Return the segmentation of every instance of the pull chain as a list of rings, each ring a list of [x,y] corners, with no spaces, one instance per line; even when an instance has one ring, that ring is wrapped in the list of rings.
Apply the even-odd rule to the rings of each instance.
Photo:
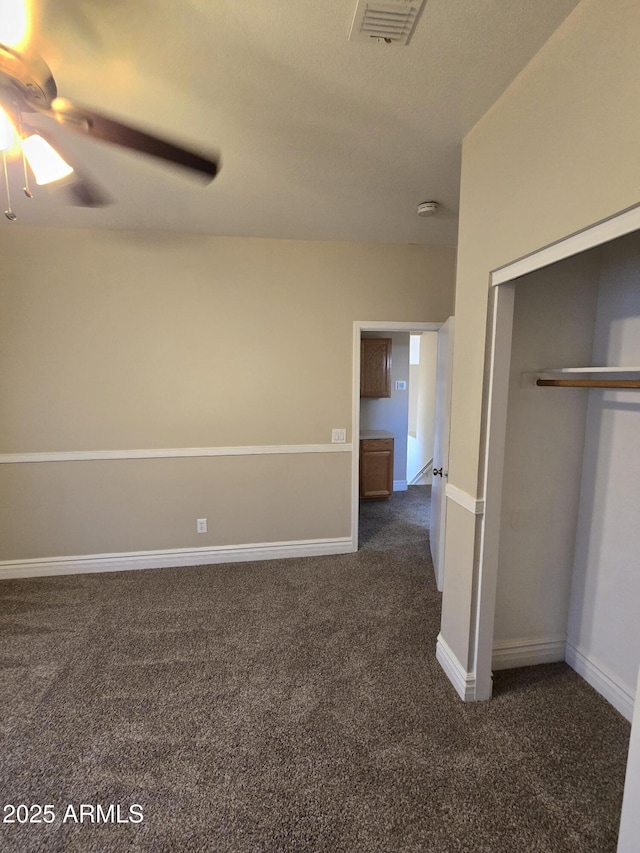
[[[33,198],[33,194],[29,187],[29,182],[26,159],[23,147],[20,145],[22,157],[24,176],[25,184],[23,188],[23,192],[27,198]],[[20,106],[18,103],[17,108],[20,141],[22,141],[23,137],[23,132],[21,112]]]
[[[11,203],[6,156],[6,152],[3,151],[2,154],[3,159],[4,173],[8,207],[5,211],[5,215],[7,219],[14,222],[17,218],[11,207]]]

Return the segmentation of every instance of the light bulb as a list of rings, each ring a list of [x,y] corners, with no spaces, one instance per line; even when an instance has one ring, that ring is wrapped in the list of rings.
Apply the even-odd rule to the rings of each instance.
[[[3,108],[0,105],[0,151],[7,152],[13,148],[15,139],[15,131],[12,123],[9,117]]]
[[[43,137],[35,134],[24,139],[22,143],[22,147],[27,160],[34,174],[38,185],[48,184],[61,179],[71,174],[74,170],[55,150]]]
[[[30,16],[27,0],[2,0],[0,16],[0,43],[16,50],[21,50],[25,47],[30,35]]]

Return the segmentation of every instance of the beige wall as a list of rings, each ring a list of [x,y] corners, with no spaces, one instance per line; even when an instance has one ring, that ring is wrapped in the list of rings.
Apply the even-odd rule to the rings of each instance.
[[[443,321],[452,311],[454,252],[447,248],[204,237],[164,234],[30,229],[21,224],[1,232],[0,329],[0,453],[330,443],[332,427],[351,427],[353,320]],[[349,534],[349,453],[262,458],[186,459],[0,465],[0,495],[12,521],[0,533],[3,559],[345,536]],[[209,534],[194,537],[195,517],[209,517]]]
[[[636,146],[640,135],[640,62],[636,39],[640,26],[640,5],[634,0],[584,0],[464,141],[456,298],[456,331],[449,482],[476,498],[479,494],[481,428],[489,278],[491,271],[541,247],[640,202],[640,160]],[[445,581],[443,601],[443,636],[466,669],[473,653],[476,545],[479,539],[477,526],[458,523],[458,513],[448,514],[446,539],[456,543],[453,552],[445,558]],[[460,554],[474,552],[474,558],[460,559]]]
[[[3,511],[0,515],[0,536],[4,559],[28,559],[214,546],[226,546],[346,537],[350,535],[350,461],[348,453],[302,454],[201,458],[109,460],[0,465]],[[196,534],[196,518],[208,518],[208,534]]]

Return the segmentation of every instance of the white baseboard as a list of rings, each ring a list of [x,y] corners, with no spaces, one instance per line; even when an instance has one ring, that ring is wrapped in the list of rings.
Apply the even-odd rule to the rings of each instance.
[[[635,695],[635,689],[621,682],[619,678],[611,672],[607,666],[567,640],[566,645],[566,662],[598,692],[614,706],[627,720],[631,721],[633,714]]]
[[[33,559],[0,562],[0,580],[42,576],[121,571],[154,568],[177,567],[298,557],[349,553],[358,550],[351,537],[339,538],[196,548],[174,549]]]
[[[393,480],[393,492],[408,491],[408,485],[406,479],[404,480]]]
[[[566,639],[565,635],[556,635],[546,638],[526,638],[494,642],[492,657],[492,670],[498,670],[562,661],[565,661],[565,651]]]
[[[475,674],[466,671],[440,633],[437,639],[436,654],[436,658],[458,694],[465,701],[475,701]]]

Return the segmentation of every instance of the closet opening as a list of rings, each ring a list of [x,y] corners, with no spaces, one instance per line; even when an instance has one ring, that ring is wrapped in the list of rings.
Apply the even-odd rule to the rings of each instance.
[[[485,434],[484,479],[485,511],[475,612],[475,699],[490,698],[493,670],[564,660],[630,721],[640,660],[640,575],[637,568],[640,539],[640,456],[637,439],[640,428],[640,230],[640,212],[638,207],[494,273],[492,283],[492,348]]]

